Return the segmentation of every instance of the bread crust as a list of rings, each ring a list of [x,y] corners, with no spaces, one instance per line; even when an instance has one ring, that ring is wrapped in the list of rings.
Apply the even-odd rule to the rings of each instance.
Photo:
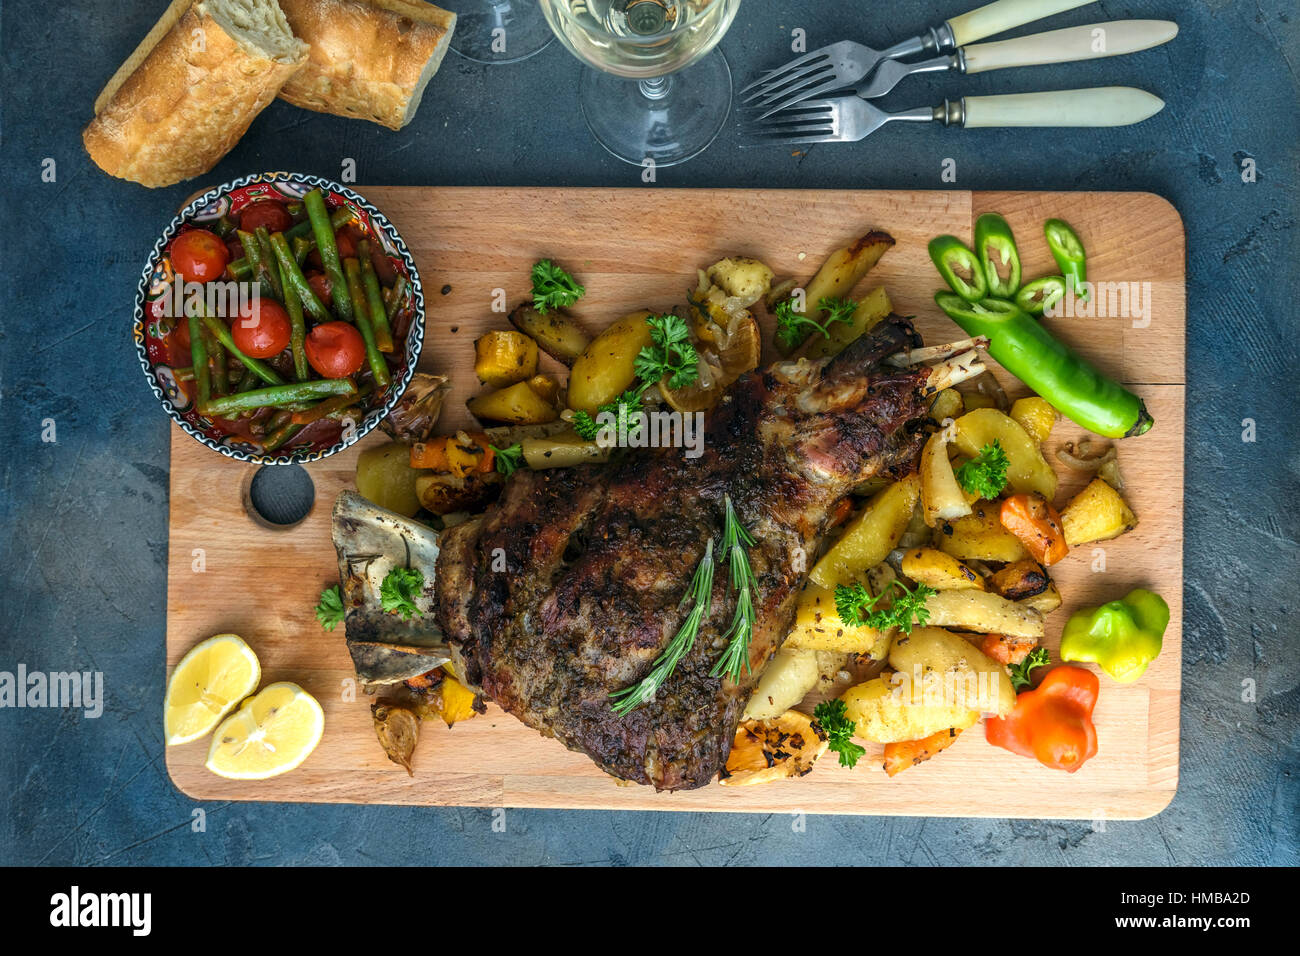
[[[348,117],[366,119],[395,130],[404,127],[413,117],[425,86],[439,66],[447,50],[457,15],[422,0],[280,0],[280,5],[295,35],[310,45],[309,61],[280,89],[279,97],[301,108]]]
[[[92,160],[108,174],[150,187],[164,187],[209,171],[238,141],[255,117],[273,100],[283,84],[307,61],[304,46],[293,59],[269,57],[252,50],[229,35],[197,1],[181,14],[146,53],[144,47],[158,31],[156,26],[132,58],[140,58],[137,66],[124,78],[120,69],[101,96],[102,107],[83,133],[83,142]],[[164,20],[176,16],[177,3],[164,14]]]

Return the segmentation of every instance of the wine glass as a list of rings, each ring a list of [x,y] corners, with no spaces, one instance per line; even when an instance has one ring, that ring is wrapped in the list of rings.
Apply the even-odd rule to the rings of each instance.
[[[547,21],[567,48],[591,67],[583,70],[580,86],[580,103],[583,115],[595,139],[615,157],[640,166],[652,159],[656,166],[669,166],[696,156],[714,140],[729,114],[732,95],[731,73],[724,57],[715,48],[736,16],[741,0],[539,0]]]
[[[512,63],[534,55],[547,46],[554,38],[535,0],[438,0],[438,5],[457,14],[457,21],[451,40],[451,48],[460,55],[472,61],[491,64]]]

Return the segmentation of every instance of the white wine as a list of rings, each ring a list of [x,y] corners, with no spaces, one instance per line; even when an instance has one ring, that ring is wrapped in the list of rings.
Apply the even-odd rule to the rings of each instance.
[[[601,70],[624,77],[644,79],[662,76],[682,69],[711,51],[725,33],[736,14],[740,0],[541,0],[543,10],[554,31],[575,55]]]

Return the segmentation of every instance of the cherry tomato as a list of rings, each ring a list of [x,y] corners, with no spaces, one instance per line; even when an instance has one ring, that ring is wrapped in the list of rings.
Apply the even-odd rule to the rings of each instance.
[[[327,276],[322,273],[311,273],[306,277],[309,284],[320,300],[328,307],[332,306],[332,291],[331,284]]]
[[[305,351],[307,359],[315,371],[325,378],[342,378],[356,373],[361,367],[365,359],[365,346],[361,335],[352,325],[341,321],[332,321],[316,326],[308,335],[305,342]]]
[[[239,316],[232,325],[231,334],[238,349],[250,358],[267,359],[279,354],[290,344],[291,326],[286,310],[273,300],[259,297],[256,308],[250,301],[241,307]]]
[[[284,231],[292,225],[292,218],[282,204],[271,200],[253,202],[239,213],[240,228],[247,232],[253,232],[256,228],[264,226],[272,233]]]
[[[229,258],[229,253],[224,242],[214,234],[204,229],[193,229],[182,233],[173,240],[170,247],[171,262],[176,271],[190,281],[204,283],[220,278],[224,272]]]
[[[357,254],[355,242],[347,232],[343,231],[336,234],[336,243],[339,253],[341,259],[348,258],[355,258]]]

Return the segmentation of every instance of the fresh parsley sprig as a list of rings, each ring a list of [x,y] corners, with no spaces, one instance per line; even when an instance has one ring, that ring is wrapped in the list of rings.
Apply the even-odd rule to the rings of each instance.
[[[572,275],[547,258],[534,264],[531,273],[534,308],[543,315],[553,309],[567,307],[573,304],[585,294],[585,287],[576,282]]]
[[[651,672],[637,684],[611,694],[613,711],[620,718],[651,700],[672,673],[677,665],[693,646],[702,623],[710,611],[714,567],[713,544],[711,537],[706,546],[705,553],[696,569],[689,587],[678,607],[684,607],[690,602],[691,610],[665,649],[654,662]]]
[[[395,567],[386,574],[381,584],[380,595],[382,608],[385,612],[398,614],[405,620],[413,616],[422,616],[421,612],[414,602],[424,585],[424,575],[419,569]]]
[[[323,628],[328,631],[333,631],[336,626],[344,621],[345,613],[341,597],[339,585],[322,590],[319,601],[314,610],[316,618]]]
[[[697,350],[690,340],[690,331],[684,319],[671,313],[647,317],[652,344],[641,349],[633,363],[638,382],[613,400],[598,407],[596,414],[607,413],[615,417],[617,435],[629,435],[636,429],[633,420],[643,409],[643,394],[666,376],[670,387],[679,388],[693,384],[698,378]],[[571,422],[576,433],[585,440],[595,440],[601,428],[595,417],[583,410],[574,411]]]
[[[991,445],[984,445],[977,457],[959,466],[955,473],[960,485],[969,493],[979,494],[982,499],[995,499],[1004,489],[1008,483],[1007,474],[1009,459],[996,438]]]
[[[504,476],[509,477],[517,470],[525,465],[522,449],[522,444],[518,442],[504,448],[499,448],[493,445],[489,445],[495,455],[494,462],[495,470]]]
[[[816,307],[827,314],[823,323],[808,316],[794,312],[794,299],[787,299],[777,305],[775,311],[777,321],[775,339],[778,346],[785,351],[791,351],[799,346],[815,330],[830,339],[829,327],[836,322],[850,322],[858,304],[849,299],[822,297]]]
[[[1020,663],[1008,665],[1008,669],[1013,688],[1018,692],[1021,688],[1029,686],[1032,682],[1031,675],[1032,670],[1047,665],[1049,661],[1049,655],[1047,649],[1040,646],[1031,651]]]
[[[853,742],[852,737],[856,729],[855,723],[847,717],[845,702],[839,699],[831,699],[818,704],[814,711],[814,718],[827,736],[829,749],[839,754],[839,766],[853,768],[866,751],[865,747]]]
[[[844,624],[856,627],[870,627],[880,631],[896,627],[905,634],[910,634],[914,626],[924,626],[930,618],[925,599],[937,592],[925,584],[918,584],[911,590],[896,578],[878,594],[873,596],[865,586],[859,583],[836,586],[834,596],[837,611]],[[885,607],[876,606],[889,595],[893,600]],[[891,594],[896,586],[900,593],[896,595]]]
[[[722,558],[729,562],[730,586],[737,591],[737,601],[731,624],[724,636],[729,645],[709,673],[714,677],[725,675],[735,682],[740,680],[742,663],[746,672],[750,671],[749,650],[755,619],[753,596],[755,580],[745,548],[756,542],[739,521],[730,498],[727,494],[724,498],[725,511]]]

